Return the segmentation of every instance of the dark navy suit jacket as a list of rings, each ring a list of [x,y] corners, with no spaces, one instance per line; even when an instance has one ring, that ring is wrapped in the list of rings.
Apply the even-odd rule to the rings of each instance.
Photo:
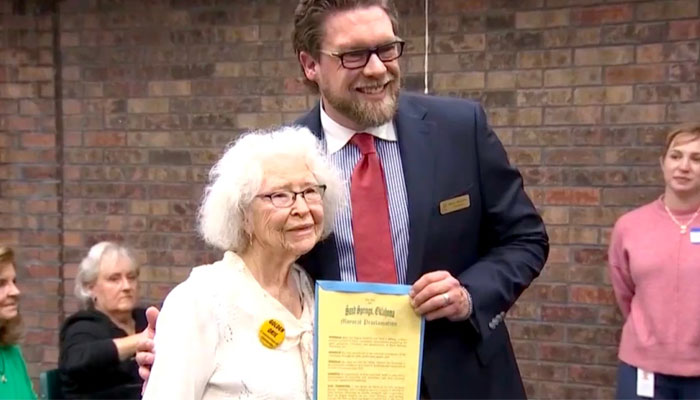
[[[488,125],[484,111],[478,104],[467,100],[410,94],[401,94],[395,123],[407,189],[410,227],[407,281],[412,284],[425,273],[436,270],[447,270],[468,288],[473,300],[474,312],[469,321],[454,322],[444,319],[426,322],[422,372],[424,385],[431,399],[504,398],[524,398],[525,394],[503,317],[526,287],[539,275],[548,255],[548,239],[543,221],[523,189],[521,174],[509,165],[504,148]],[[340,280],[337,252],[332,235],[318,245],[300,261],[314,279]],[[439,209],[439,202],[469,194],[470,207],[442,215]],[[320,137],[322,133],[319,104],[315,108],[297,121]]]

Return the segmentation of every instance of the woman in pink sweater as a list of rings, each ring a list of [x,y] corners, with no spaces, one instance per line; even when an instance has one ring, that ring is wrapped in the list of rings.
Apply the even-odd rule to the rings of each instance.
[[[609,261],[611,280],[618,304],[625,319],[620,342],[617,399],[653,398],[674,399],[700,399],[700,217],[700,124],[679,127],[668,134],[664,151],[660,161],[665,183],[664,194],[658,199],[624,215],[615,223],[609,250]]]

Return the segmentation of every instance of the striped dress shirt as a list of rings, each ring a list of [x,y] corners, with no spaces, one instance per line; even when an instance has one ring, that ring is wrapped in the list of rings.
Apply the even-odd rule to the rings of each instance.
[[[393,244],[396,269],[397,283],[406,285],[406,276],[408,255],[409,229],[408,203],[405,182],[397,137],[393,121],[381,126],[364,131],[374,136],[378,155],[381,161],[387,188],[391,234]],[[321,123],[323,130],[323,145],[327,150],[331,162],[337,169],[346,186],[346,191],[350,194],[350,183],[353,170],[361,155],[357,147],[349,143],[350,139],[356,132],[340,125],[330,118],[321,107]],[[340,209],[336,216],[334,233],[340,270],[341,280],[353,282],[357,280],[351,218],[353,206],[349,205]]]

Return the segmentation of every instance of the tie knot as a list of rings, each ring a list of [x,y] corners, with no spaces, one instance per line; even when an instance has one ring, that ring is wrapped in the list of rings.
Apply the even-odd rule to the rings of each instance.
[[[374,138],[371,134],[365,133],[355,133],[351,139],[351,141],[354,145],[358,147],[362,155],[368,155],[366,154],[376,153],[376,150],[374,142]]]

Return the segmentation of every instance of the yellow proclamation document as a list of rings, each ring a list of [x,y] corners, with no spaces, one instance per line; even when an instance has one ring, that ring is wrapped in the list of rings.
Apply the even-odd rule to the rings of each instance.
[[[424,323],[424,319],[413,311],[408,294],[410,286],[372,283],[359,283],[332,281],[316,281],[315,346],[315,385],[314,398],[318,400],[419,400]]]

